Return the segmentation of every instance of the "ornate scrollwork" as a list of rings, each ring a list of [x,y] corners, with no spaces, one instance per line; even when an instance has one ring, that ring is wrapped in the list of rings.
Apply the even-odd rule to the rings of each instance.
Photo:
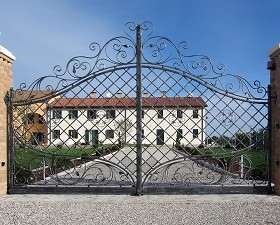
[[[170,70],[183,76],[187,79],[192,79],[202,84],[218,91],[226,95],[237,96],[243,100],[254,101],[267,101],[267,90],[257,81],[251,84],[243,78],[237,75],[229,74],[225,73],[226,66],[222,64],[214,66],[210,58],[204,55],[196,54],[189,54],[189,42],[183,41],[176,45],[168,38],[160,36],[152,36],[154,29],[152,23],[148,22],[144,22],[141,26],[143,33],[143,65],[147,66],[150,65],[158,66],[164,70]],[[119,66],[136,66],[136,43],[134,35],[130,34],[135,31],[138,25],[132,22],[127,22],[125,32],[126,36],[119,36],[111,39],[102,46],[95,42],[91,43],[89,48],[92,52],[92,56],[78,56],[69,60],[64,70],[60,65],[55,66],[53,70],[54,75],[41,77],[28,86],[25,83],[21,84],[17,92],[22,98],[17,100],[24,101],[29,100],[33,91],[47,90],[55,95],[59,95],[60,92],[71,85],[73,86],[82,79],[87,79],[94,78],[99,73],[103,71],[104,73],[111,68],[115,68]],[[19,94],[26,91],[32,92],[28,96]],[[50,95],[44,92],[42,93],[46,98]]]
[[[230,126],[235,122],[237,117],[236,116],[236,115],[233,111],[229,109],[226,109],[220,113],[219,117],[219,121],[225,125],[226,126]]]
[[[72,185],[95,186],[104,186],[108,185],[121,186],[129,185],[130,186],[134,185],[134,181],[129,173],[123,169],[113,163],[101,160],[92,161],[90,160],[84,160],[80,159],[72,160],[65,158],[61,158],[55,163],[57,164],[52,164],[46,160],[46,158],[38,160],[40,158],[36,157],[30,161],[30,168],[27,168],[20,165],[16,165],[15,178],[15,185]],[[32,164],[34,167],[33,161],[37,163],[33,170],[31,166]]]
[[[248,156],[244,155],[233,156],[229,162],[228,160],[228,156],[220,157],[215,156],[199,157],[199,156],[169,161],[151,170],[146,176],[144,180],[144,186],[167,186],[171,185],[184,186],[211,185],[216,185],[237,184],[244,185],[253,184],[257,185],[265,184],[267,177],[267,172],[264,166],[251,167],[251,162]]]

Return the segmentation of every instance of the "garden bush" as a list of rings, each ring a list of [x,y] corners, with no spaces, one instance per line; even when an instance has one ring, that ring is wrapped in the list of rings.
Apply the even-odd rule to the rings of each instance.
[[[92,156],[88,155],[90,154],[84,153],[81,155],[81,159],[86,160],[91,160],[92,158]]]
[[[72,161],[68,158],[59,158],[56,165],[58,168],[64,168],[62,169],[68,168],[72,165],[73,165]]]
[[[200,148],[204,148],[204,146],[205,145],[201,144],[197,147]]]
[[[227,144],[223,147],[226,148],[232,148],[230,144]]]
[[[16,165],[15,167],[15,171],[16,179],[21,183],[23,183],[26,184],[30,182],[28,180],[32,177],[32,173],[30,169],[23,167],[25,166],[20,165]]]

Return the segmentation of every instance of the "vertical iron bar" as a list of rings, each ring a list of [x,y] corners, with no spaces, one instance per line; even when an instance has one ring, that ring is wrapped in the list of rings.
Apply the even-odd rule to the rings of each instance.
[[[137,62],[136,69],[136,82],[137,88],[136,86],[137,92],[137,125],[137,152],[136,173],[136,195],[138,196],[142,194],[142,70],[141,66],[142,60],[142,27],[141,25],[137,25],[136,34],[136,57]]]
[[[271,157],[272,151],[272,136],[271,117],[271,101],[272,97],[271,96],[271,85],[268,85],[268,185],[270,192],[272,189],[272,184],[271,186],[272,180],[272,155]]]
[[[9,173],[9,188],[14,186],[14,161],[15,155],[14,142],[13,123],[13,98],[14,92],[12,87],[10,90],[9,96],[8,109],[8,127],[9,131],[8,136],[8,149]]]

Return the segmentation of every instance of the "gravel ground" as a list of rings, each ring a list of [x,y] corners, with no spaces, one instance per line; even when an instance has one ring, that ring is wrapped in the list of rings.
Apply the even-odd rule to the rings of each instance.
[[[151,224],[155,225],[160,224],[221,224],[280,224],[280,196],[266,195],[161,195],[147,195],[139,197],[135,197],[126,195],[8,195],[0,197],[0,224],[80,224],[112,224],[116,225],[133,224]]]

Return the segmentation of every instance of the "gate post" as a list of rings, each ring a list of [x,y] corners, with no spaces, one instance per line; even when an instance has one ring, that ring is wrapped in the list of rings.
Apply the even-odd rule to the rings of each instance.
[[[274,188],[275,194],[280,195],[280,113],[279,115],[280,109],[280,44],[276,45],[268,54],[270,60],[267,64],[267,69],[270,70],[271,95],[271,110],[270,108],[271,116],[271,138],[270,136],[271,144],[271,180],[274,184]]]
[[[15,60],[15,56],[9,51],[7,49],[0,45],[0,107],[1,111],[0,118],[0,195],[6,194],[8,185],[8,160],[7,131],[7,107],[4,101],[6,95],[8,90],[12,87],[13,83],[13,67],[12,65]]]
[[[137,97],[137,153],[136,172],[136,195],[138,196],[142,194],[142,67],[142,50],[143,52],[142,45],[142,27],[141,25],[137,25],[136,30],[137,34],[136,39],[137,39],[136,44],[136,51],[137,69],[136,73]]]

